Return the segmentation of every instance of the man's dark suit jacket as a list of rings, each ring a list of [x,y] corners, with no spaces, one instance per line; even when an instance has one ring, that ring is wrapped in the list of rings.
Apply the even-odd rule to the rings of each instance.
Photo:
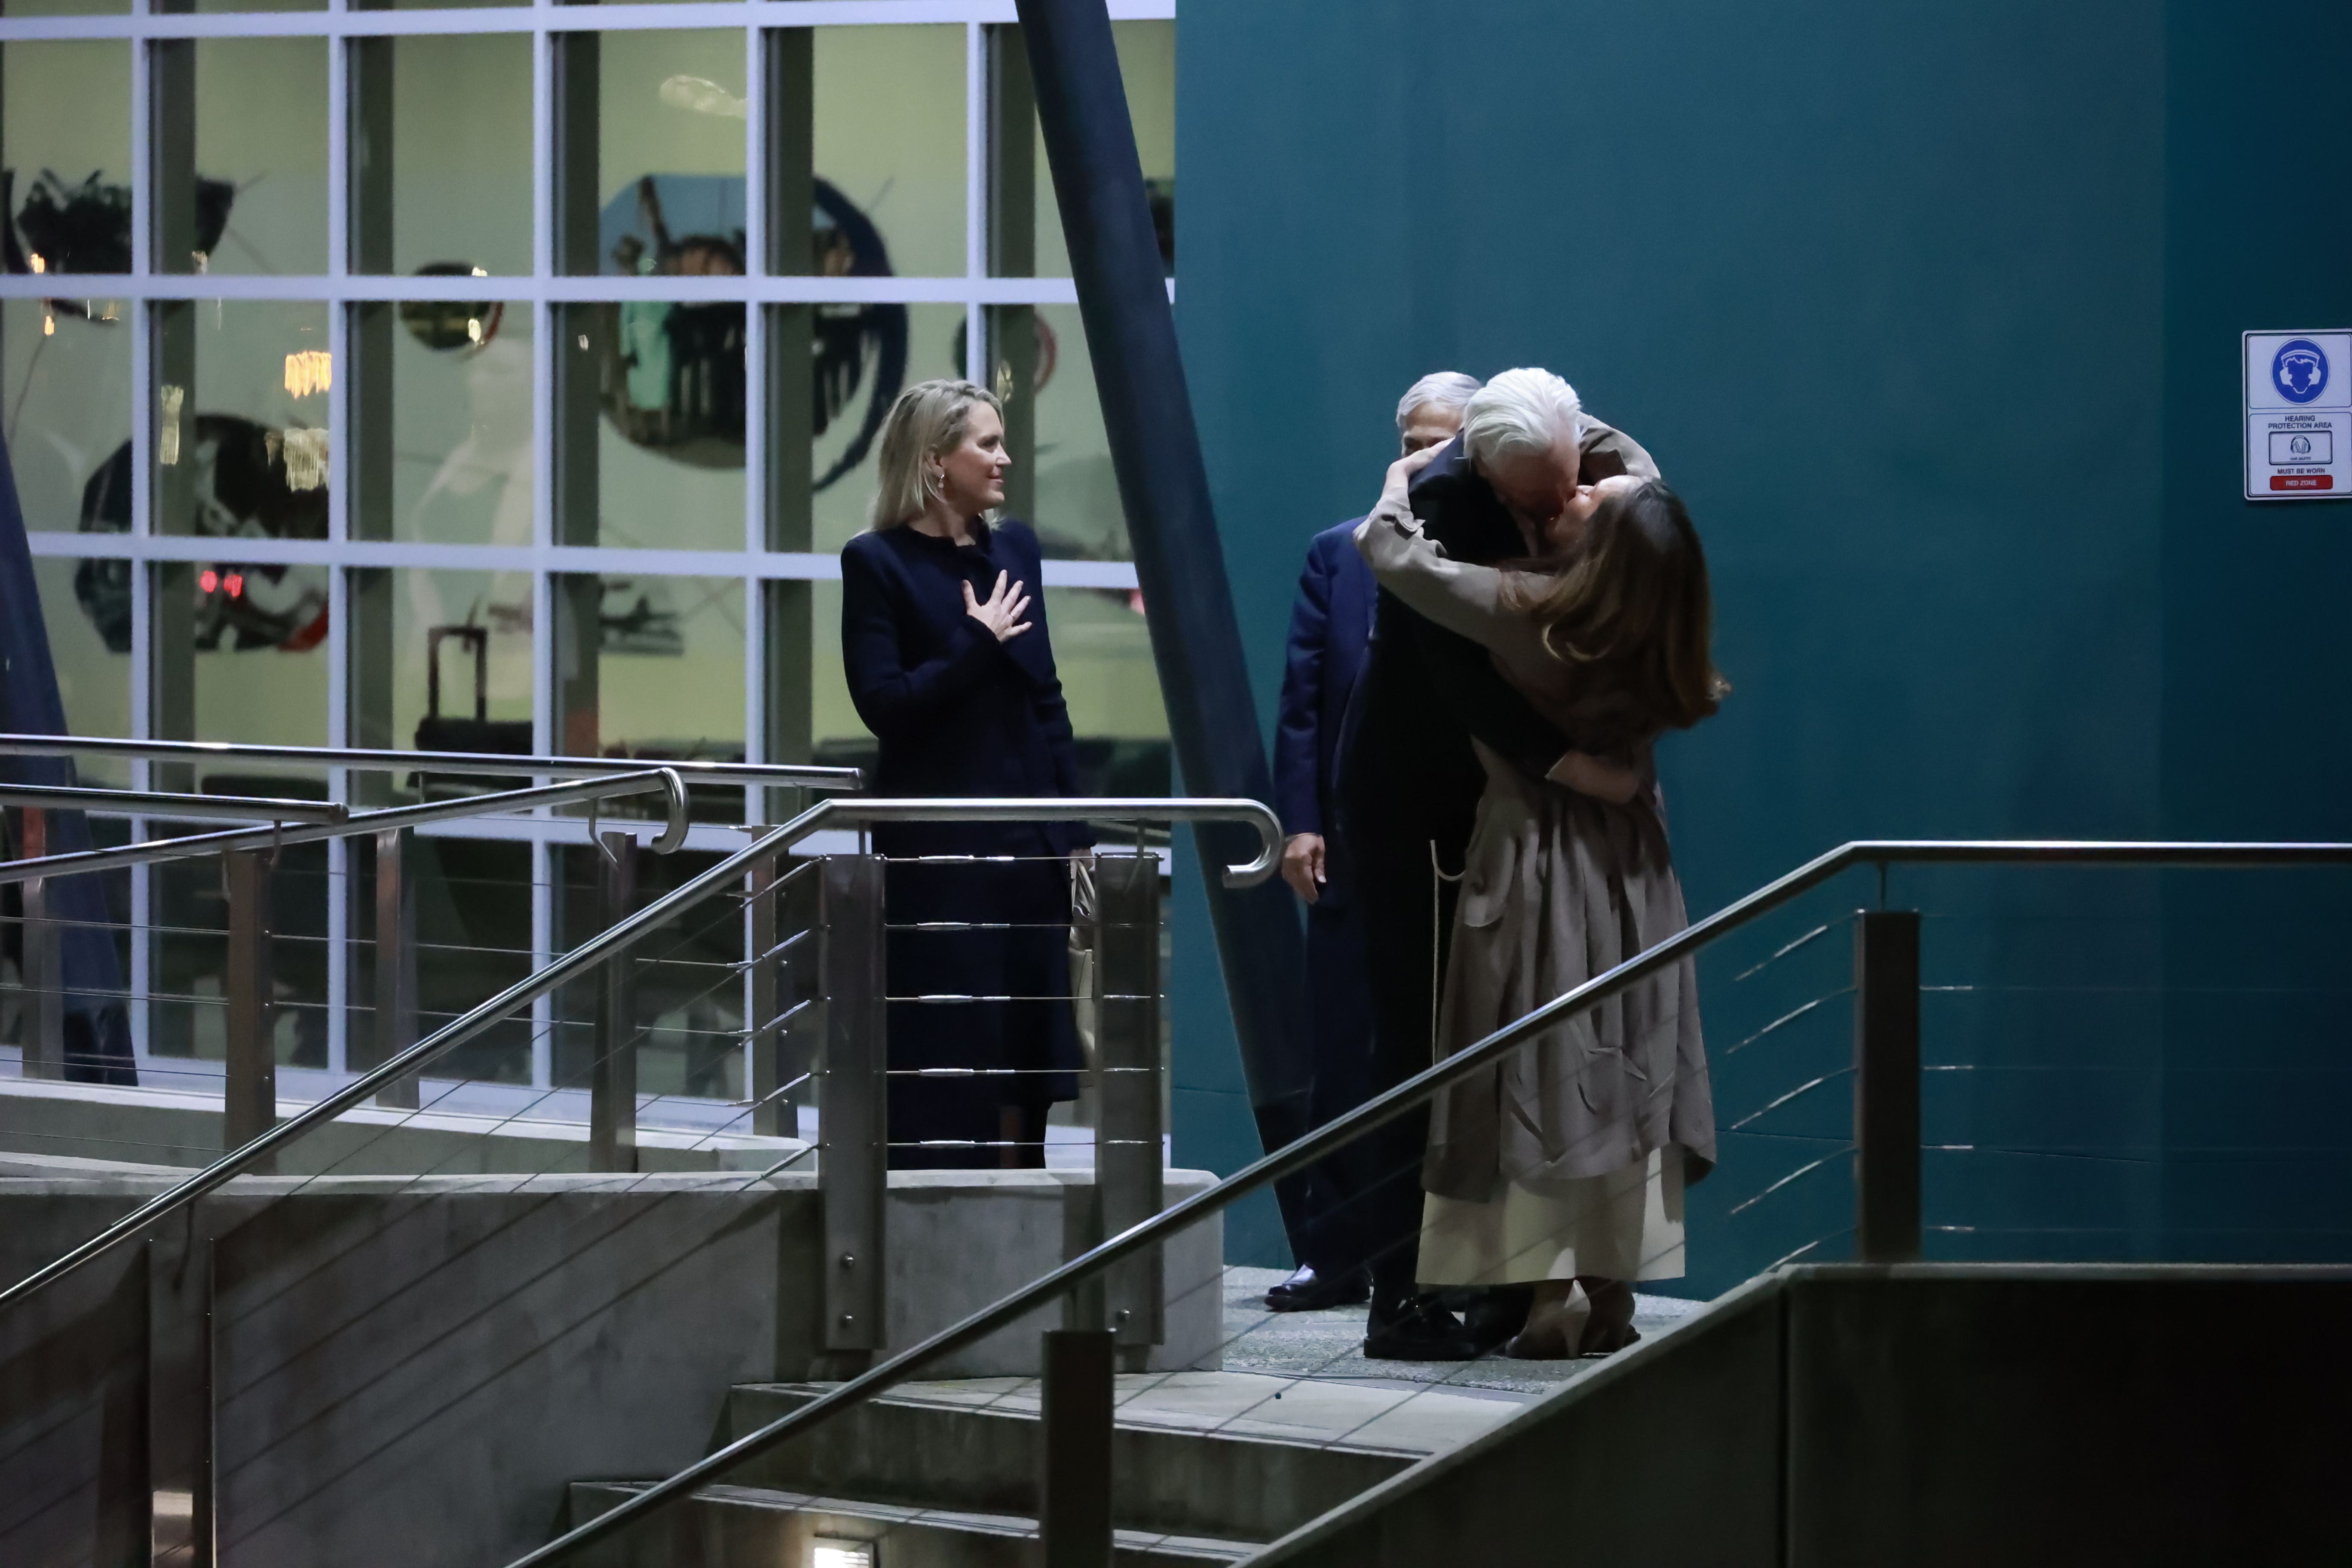
[[[1366,660],[1378,586],[1353,542],[1359,518],[1318,532],[1310,542],[1291,620],[1275,748],[1276,805],[1286,836],[1311,832],[1327,837],[1327,858],[1335,858],[1337,768],[1343,720]]]

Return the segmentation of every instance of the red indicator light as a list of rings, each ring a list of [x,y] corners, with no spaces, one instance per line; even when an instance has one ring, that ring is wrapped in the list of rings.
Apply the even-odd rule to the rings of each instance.
[[[232,598],[241,596],[246,581],[240,573],[231,572],[226,578],[226,592]]]
[[[214,570],[207,568],[201,573],[199,579],[200,590],[208,595],[216,591],[219,584],[218,574]]]

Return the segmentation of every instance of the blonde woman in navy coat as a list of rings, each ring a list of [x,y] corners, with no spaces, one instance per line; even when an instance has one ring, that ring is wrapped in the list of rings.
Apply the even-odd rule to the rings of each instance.
[[[1078,794],[1073,736],[1045,625],[1037,538],[1025,523],[984,515],[1003,502],[1007,456],[999,399],[969,381],[930,380],[906,390],[882,427],[872,526],[842,550],[844,670],[856,711],[881,743],[870,787],[877,796],[1055,796]],[[988,996],[1015,1000],[888,1004],[890,1164],[894,1167],[1043,1165],[1045,1117],[1051,1102],[1075,1098],[1080,1055],[1069,1003],[1067,856],[1092,844],[1082,823],[898,823],[874,827],[875,850],[892,860],[886,869],[887,988],[889,996]],[[992,1076],[911,1078],[909,1070],[938,1068],[998,1069]],[[993,925],[992,930],[915,931],[924,921]]]

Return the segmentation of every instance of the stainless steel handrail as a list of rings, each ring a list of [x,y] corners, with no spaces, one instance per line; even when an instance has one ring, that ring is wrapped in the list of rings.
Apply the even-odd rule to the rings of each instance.
[[[1278,816],[1261,802],[1235,799],[1163,800],[1148,797],[1066,797],[1047,802],[1022,798],[959,797],[949,799],[896,799],[836,798],[823,804],[843,821],[867,824],[899,822],[1009,822],[1058,820],[1195,823],[1213,821],[1235,822],[1256,828],[1261,841],[1260,856],[1246,864],[1226,866],[1221,878],[1227,887],[1253,887],[1271,874],[1278,861],[1284,839]],[[1057,808],[1049,812],[1038,809],[1042,804]]]
[[[68,756],[92,755],[159,762],[244,760],[290,767],[336,767],[362,772],[417,772],[449,775],[589,778],[639,772],[653,766],[668,766],[693,781],[845,790],[861,788],[862,773],[857,768],[656,759],[619,759],[305,747],[243,743],[0,733],[0,755]]]
[[[0,863],[0,885],[76,875],[249,849],[265,849],[518,810],[660,791],[666,795],[666,826],[651,846],[656,853],[669,854],[684,844],[689,825],[687,788],[674,769],[666,765],[608,777],[467,796],[449,801],[346,815],[339,820],[294,826],[229,830]],[[162,794],[152,798],[169,800],[182,798]],[[137,792],[81,792],[130,795]],[[160,809],[147,815],[169,816]]]
[[[122,790],[103,787],[0,784],[0,805],[79,810],[105,815],[140,815],[179,819],[219,819],[327,824],[340,824],[350,816],[349,807],[340,803],[281,798]]]
[[[606,958],[626,951],[675,914],[742,879],[751,868],[856,810],[873,821],[905,806],[896,819],[953,820],[967,803],[986,820],[1230,820],[1256,827],[1262,853],[1255,861],[1225,868],[1228,885],[1251,886],[1271,875],[1282,845],[1278,820],[1263,803],[1244,800],[1063,797],[1054,799],[895,802],[831,799],[822,801],[526,977],[424,1039],[152,1198],[93,1237],[0,1292],[1,1310],[141,1235],[153,1224],[227,1182],[284,1145],[423,1068]]]
[[[2352,844],[2029,841],[1873,840],[1848,842],[1764,886],[1226,1178],[1080,1255],[1041,1278],[752,1433],[746,1435],[507,1566],[534,1568],[552,1563],[891,1386],[927,1364],[1009,1326],[1081,1283],[1269,1184],[1304,1169],[1355,1138],[1403,1114],[1543,1030],[1597,1005],[1845,870],[1863,865],[1993,863],[2210,867],[2352,864]]]

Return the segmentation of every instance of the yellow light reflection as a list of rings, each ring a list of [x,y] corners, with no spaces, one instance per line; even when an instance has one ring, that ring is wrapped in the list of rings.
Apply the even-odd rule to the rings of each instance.
[[[326,393],[331,388],[331,357],[326,351],[304,350],[285,356],[284,386],[289,395],[298,398]]]

